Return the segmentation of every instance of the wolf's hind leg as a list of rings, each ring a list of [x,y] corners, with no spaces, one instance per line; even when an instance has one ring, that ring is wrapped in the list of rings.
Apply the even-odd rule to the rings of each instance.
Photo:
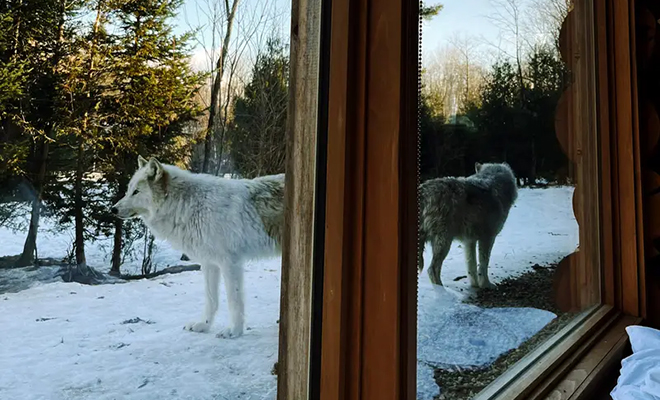
[[[224,266],[222,270],[225,282],[225,286],[227,294],[230,322],[229,327],[218,333],[217,337],[228,338],[235,338],[243,335],[245,310],[244,301],[244,274],[242,262],[233,262]]]
[[[465,253],[465,257],[469,282],[471,287],[479,287],[477,275],[477,266],[476,241],[471,240],[463,242]]]
[[[218,295],[220,276],[220,270],[216,265],[204,264],[201,268],[204,275],[205,293],[205,307],[204,320],[199,322],[192,322],[187,324],[183,329],[196,332],[204,332],[208,331],[213,322],[215,315],[217,311],[219,302]]]
[[[478,241],[479,251],[478,281],[479,288],[489,288],[494,287],[489,280],[488,273],[489,262],[493,245],[495,240],[495,236],[483,238]]]
[[[424,267],[424,257],[423,255],[426,243],[426,240],[424,235],[420,232],[418,247],[417,269],[417,274],[421,273]]]
[[[430,266],[428,270],[429,277],[432,283],[436,285],[442,285],[441,275],[442,265],[450,249],[451,245],[451,240],[447,240],[443,239],[434,239],[432,242],[433,255],[432,260]]]

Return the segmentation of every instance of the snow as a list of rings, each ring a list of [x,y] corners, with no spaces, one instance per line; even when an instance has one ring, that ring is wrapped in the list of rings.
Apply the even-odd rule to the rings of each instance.
[[[55,232],[53,220],[42,219],[38,235],[37,246],[39,257],[64,258],[73,246],[74,238],[72,230],[61,233]],[[108,272],[110,268],[113,237],[102,237],[92,243],[86,243],[85,254],[88,265],[102,272]],[[15,233],[4,227],[0,227],[0,256],[21,254],[26,234],[22,232]],[[179,260],[181,253],[173,250],[166,242],[155,240],[156,247],[153,254],[154,264],[160,269],[172,265],[191,264]],[[139,259],[135,260],[129,260],[121,267],[122,273],[139,274],[141,269],[141,260],[143,240],[139,240],[135,245],[138,251]]]
[[[554,319],[556,315],[548,311],[529,308],[499,308],[485,309],[460,302],[459,298],[449,290],[440,288],[422,289],[420,284],[418,313],[417,370],[417,400],[431,400],[440,393],[433,377],[433,369],[457,370],[484,367],[496,360],[499,355],[517,347]]]
[[[558,261],[576,250],[579,240],[579,229],[573,213],[572,199],[573,187],[552,187],[545,189],[519,189],[519,197],[511,210],[505,225],[495,242],[492,252],[489,273],[490,280],[495,284],[510,276],[519,274],[530,269],[534,264],[545,265]],[[467,279],[463,279],[458,282],[453,281],[458,277],[467,275],[464,258],[464,251],[459,243],[455,241],[443,265],[442,274],[443,285],[451,289],[469,291],[469,283]],[[432,255],[431,245],[427,245],[424,254],[425,269],[429,265]],[[420,290],[428,282],[426,271],[420,281]]]
[[[200,272],[188,272],[126,283],[92,286],[61,282],[55,275],[56,267],[0,270],[0,318],[0,365],[4,366],[0,379],[0,399],[242,399],[276,399],[276,378],[271,372],[277,358],[280,279],[280,259],[269,259],[247,264],[245,273],[247,325],[245,335],[237,339],[219,339],[214,336],[227,322],[227,309],[223,286],[219,314],[211,333],[203,334],[183,331],[184,324],[199,319],[203,310],[203,278]],[[466,275],[462,248],[456,242],[446,260],[442,273],[447,290],[431,286],[425,271],[420,277],[418,296],[418,399],[431,399],[440,392],[433,378],[433,367],[452,368],[469,368],[488,365],[501,354],[520,345],[554,318],[551,312],[533,309],[483,309],[460,301],[471,293],[466,280],[453,281],[457,277]],[[533,264],[545,265],[559,260],[576,249],[578,239],[577,226],[572,211],[572,188],[520,189],[519,199],[493,248],[490,279],[495,282],[530,269]],[[40,257],[63,257],[70,246],[71,234],[40,232],[38,244]],[[102,271],[109,270],[109,238],[87,246],[87,258],[90,265]],[[24,235],[0,227],[0,255],[16,255],[22,250]],[[160,241],[155,255],[159,268],[181,263],[179,253]],[[124,271],[138,272],[140,261],[132,261],[122,267]],[[428,247],[425,252],[425,264],[430,263],[431,253]]]
[[[432,367],[461,368],[483,367],[494,361],[500,354],[515,348],[532,336],[555,318],[553,313],[543,310],[524,308],[512,308],[484,309],[460,302],[473,292],[467,279],[454,280],[459,277],[467,275],[464,258],[464,251],[459,243],[455,241],[443,265],[442,279],[446,289],[435,287],[430,283],[426,272],[432,257],[430,245],[426,246],[424,254],[425,269],[420,276],[418,287],[418,367],[417,400],[431,399],[440,392],[433,378]],[[518,199],[493,247],[489,269],[490,280],[495,284],[508,277],[518,275],[531,269],[534,264],[545,265],[556,262],[576,250],[579,239],[578,226],[573,214],[572,201],[573,187],[552,187],[545,189],[520,189]]]
[[[4,349],[0,356],[3,372],[0,376],[0,399],[153,399],[157,398],[182,399],[273,399],[275,394],[275,378],[270,372],[277,358],[279,306],[278,259],[247,266],[246,281],[253,282],[248,301],[249,318],[248,329],[243,337],[233,340],[217,339],[214,334],[200,334],[182,330],[184,323],[200,319],[203,308],[202,275],[196,271],[121,284],[93,286],[59,282],[42,285],[17,293],[4,295],[0,300],[0,348]],[[226,324],[226,303],[223,297],[216,329]],[[136,323],[122,323],[135,318],[143,320]]]

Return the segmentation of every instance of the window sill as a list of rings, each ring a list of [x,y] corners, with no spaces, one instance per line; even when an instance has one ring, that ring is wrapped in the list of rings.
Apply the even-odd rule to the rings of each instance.
[[[626,316],[609,306],[598,306],[578,317],[562,330],[555,337],[534,350],[508,371],[497,379],[476,397],[476,400],[496,399],[519,400],[551,399],[556,400],[576,400],[601,398],[610,391],[602,392],[605,385],[613,386],[620,367],[620,360],[629,354],[629,342],[625,330],[627,326],[640,323],[640,318]]]

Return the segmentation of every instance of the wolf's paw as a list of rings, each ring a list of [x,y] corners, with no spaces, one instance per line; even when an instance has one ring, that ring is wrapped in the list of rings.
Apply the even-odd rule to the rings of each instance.
[[[192,322],[185,325],[184,330],[196,332],[207,332],[209,329],[210,325],[206,322]]]
[[[240,328],[226,328],[222,330],[215,336],[219,338],[230,339],[236,338],[242,336],[243,332],[244,331]]]
[[[484,281],[479,282],[479,288],[484,289],[491,289],[495,288],[495,284],[494,286],[490,281],[486,280]]]
[[[437,285],[441,286],[443,285],[441,277],[440,278],[439,274],[435,274],[430,268],[428,271],[428,273],[429,279],[433,285]]]

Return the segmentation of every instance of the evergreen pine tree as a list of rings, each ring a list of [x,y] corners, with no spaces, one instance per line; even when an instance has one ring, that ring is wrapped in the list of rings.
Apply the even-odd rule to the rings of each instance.
[[[195,101],[195,97],[204,80],[204,75],[192,71],[189,65],[191,35],[187,34],[179,36],[173,34],[171,22],[182,2],[166,0],[120,0],[115,2],[111,15],[113,23],[119,28],[114,39],[115,45],[111,60],[113,91],[103,106],[109,115],[108,128],[100,139],[100,161],[98,165],[113,193],[109,201],[114,202],[123,197],[130,177],[136,166],[137,155],[155,156],[165,162],[186,165],[191,153],[194,131],[188,127],[200,114],[201,110]],[[119,275],[122,256],[122,245],[128,237],[135,237],[137,225],[124,222],[108,215],[107,207],[97,213],[97,218],[102,224],[112,223],[114,230],[114,244],[111,273]]]

